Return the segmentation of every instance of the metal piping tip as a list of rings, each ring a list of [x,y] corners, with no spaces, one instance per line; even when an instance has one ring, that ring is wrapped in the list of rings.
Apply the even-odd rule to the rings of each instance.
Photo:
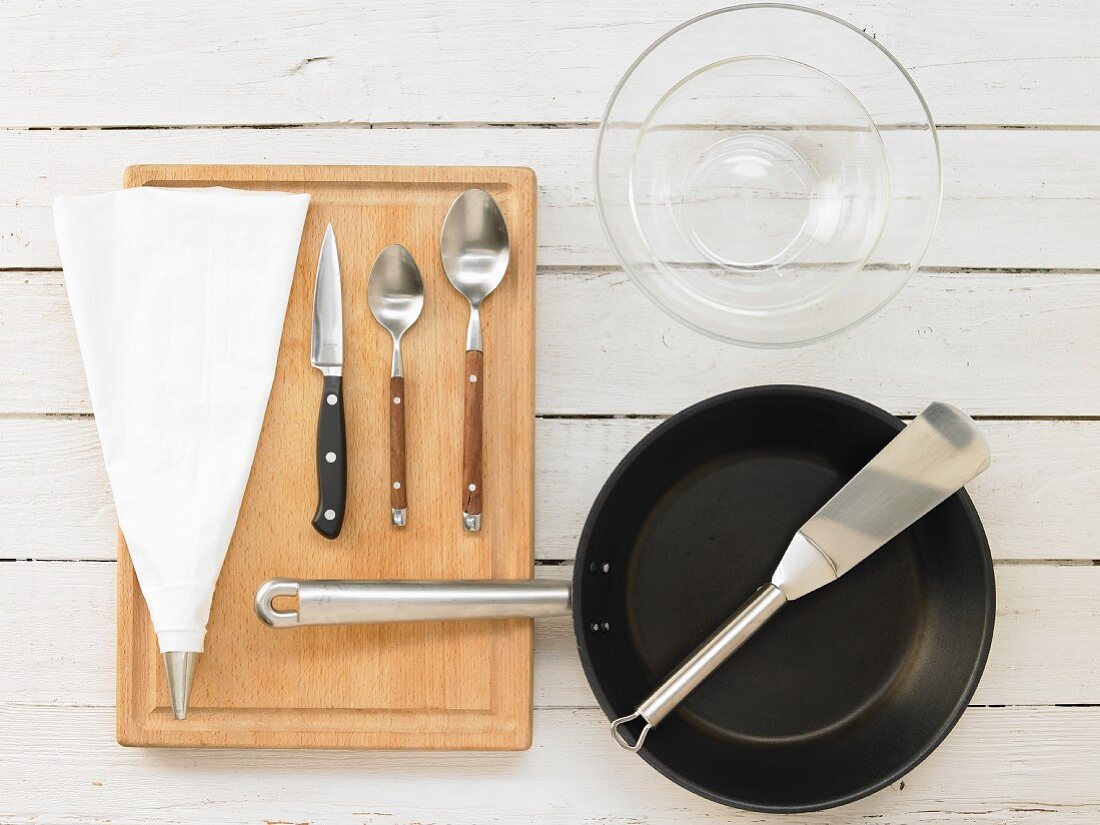
[[[190,695],[194,679],[196,666],[200,653],[191,651],[170,651],[162,654],[173,712],[177,721],[186,719]]]

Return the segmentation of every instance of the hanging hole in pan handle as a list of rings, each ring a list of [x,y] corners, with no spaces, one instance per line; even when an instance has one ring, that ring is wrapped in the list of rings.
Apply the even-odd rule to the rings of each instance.
[[[638,711],[627,716],[621,717],[613,721],[611,727],[613,737],[620,746],[632,752],[637,752],[642,748],[645,740],[652,726]],[[633,743],[623,735],[622,730],[625,730],[634,736]],[[637,726],[631,724],[641,719],[641,728],[635,732],[632,728]]]
[[[273,600],[281,596],[292,597],[297,597],[299,593],[298,581],[274,578],[266,581],[256,591],[254,602],[255,611],[260,620],[266,625],[276,628],[296,626],[299,618],[297,610],[278,610],[273,605]]]

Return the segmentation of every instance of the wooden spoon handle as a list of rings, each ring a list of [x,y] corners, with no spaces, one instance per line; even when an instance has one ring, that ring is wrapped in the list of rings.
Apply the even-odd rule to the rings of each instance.
[[[406,403],[403,377],[395,376],[390,378],[390,465],[391,487],[390,492],[391,510],[397,511],[407,509],[405,413]],[[394,513],[394,523],[398,524],[398,515]]]
[[[463,466],[463,496],[464,526],[467,531],[476,531],[480,529],[480,516],[482,512],[482,451],[483,429],[483,353],[478,350],[467,350],[465,357],[464,451]]]

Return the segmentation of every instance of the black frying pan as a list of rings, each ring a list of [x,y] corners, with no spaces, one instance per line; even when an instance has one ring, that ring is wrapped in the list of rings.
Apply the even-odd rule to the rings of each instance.
[[[780,613],[679,706],[650,736],[639,754],[660,772],[691,791],[721,803],[758,811],[799,812],[845,804],[882,788],[912,769],[941,742],[962,714],[983,670],[993,632],[995,597],[992,563],[982,525],[966,492],[959,492],[836,582],[799,600]],[[575,632],[586,676],[609,720],[627,715],[699,644],[770,577],[795,530],[904,427],[896,417],[852,397],[820,389],[779,386],[734,391],[694,405],[667,421],[642,440],[612,473],[593,506],[580,541],[574,574]]]
[[[850,802],[887,785],[915,766],[944,738],[964,710],[983,669],[993,631],[994,585],[988,546],[978,517],[966,493],[960,491],[835,582],[789,604],[699,687],[645,741],[640,753],[656,769],[689,790],[721,803],[761,811],[810,811]],[[577,551],[571,607],[579,651],[591,687],[610,720],[627,716],[770,576],[797,530],[904,427],[901,421],[879,409],[840,393],[801,387],[763,387],[732,392],[697,404],[663,423],[632,450],[611,475],[592,508]],[[271,626],[555,615],[570,609],[569,587],[557,582],[360,582],[271,579],[256,592],[256,613]],[[279,596],[298,597],[298,610],[276,610],[272,600]]]

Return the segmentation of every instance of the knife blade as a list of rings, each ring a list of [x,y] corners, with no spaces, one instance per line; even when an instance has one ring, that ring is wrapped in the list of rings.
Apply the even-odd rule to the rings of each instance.
[[[311,363],[323,376],[322,395],[318,418],[316,448],[318,487],[318,505],[312,521],[313,527],[325,538],[334,539],[340,534],[344,518],[346,498],[346,451],[342,383],[343,349],[342,300],[340,268],[334,228],[329,223],[323,240],[317,266],[314,295],[311,347]]]

